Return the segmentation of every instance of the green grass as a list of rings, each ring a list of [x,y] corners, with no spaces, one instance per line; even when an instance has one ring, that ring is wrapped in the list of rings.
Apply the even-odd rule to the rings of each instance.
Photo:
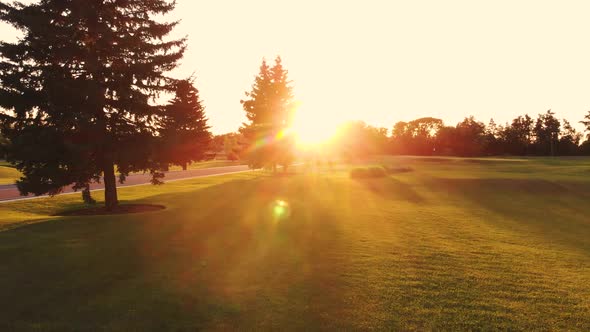
[[[84,217],[48,217],[59,210],[78,208],[79,194],[0,205],[0,217],[6,230],[0,233],[0,330],[237,330],[283,329],[294,330],[326,329],[341,330],[590,330],[590,158],[509,160],[499,159],[457,159],[387,158],[379,162],[398,167],[411,167],[413,171],[372,179],[350,179],[349,170],[354,166],[282,176],[256,172],[175,182],[158,187],[146,186],[121,189],[122,200],[167,205],[167,210],[136,215]],[[48,221],[11,229],[11,225],[48,219]]]
[[[198,169],[218,167],[244,165],[244,161],[219,160],[211,160],[207,161],[197,162],[188,165],[188,169]],[[178,170],[182,170],[183,169],[179,166],[171,166],[170,169],[172,171]]]
[[[20,172],[10,165],[4,162],[0,162],[0,185],[14,184],[19,177],[22,176]]]

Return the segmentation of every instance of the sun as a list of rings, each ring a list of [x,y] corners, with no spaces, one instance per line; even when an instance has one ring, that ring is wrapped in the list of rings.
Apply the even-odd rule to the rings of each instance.
[[[298,146],[313,146],[328,142],[335,134],[336,130],[336,126],[331,119],[322,118],[305,108],[300,107],[296,110],[291,128],[296,138]]]

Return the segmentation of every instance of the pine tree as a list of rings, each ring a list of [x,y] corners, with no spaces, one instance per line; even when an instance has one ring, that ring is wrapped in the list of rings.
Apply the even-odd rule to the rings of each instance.
[[[17,184],[22,194],[57,194],[64,186],[71,185],[76,189],[86,188],[90,182],[102,180],[105,185],[105,207],[113,210],[117,205],[115,165],[120,173],[120,182],[132,171],[149,171],[156,177],[160,176],[152,154],[156,140],[158,118],[161,114],[161,107],[153,103],[160,93],[174,90],[174,81],[166,77],[164,73],[176,67],[184,52],[185,40],[164,40],[177,23],[163,23],[152,18],[170,12],[175,6],[175,1],[157,0],[134,0],[118,1],[96,0],[43,0],[29,5],[21,3],[0,4],[0,20],[10,24],[25,34],[17,43],[0,43],[0,107],[4,108],[1,121],[2,131],[11,142],[6,155],[25,176]]]
[[[279,55],[275,60],[275,64],[271,69],[272,87],[271,102],[271,108],[273,116],[273,131],[277,139],[273,159],[273,168],[276,168],[275,164],[281,165],[286,173],[289,166],[294,160],[294,147],[295,143],[294,136],[287,130],[292,126],[293,110],[294,105],[292,88],[291,83],[288,78],[288,71],[282,65],[282,60]]]
[[[264,156],[268,155],[270,151],[268,144],[264,144],[267,137],[272,136],[272,129],[269,124],[270,120],[270,111],[269,107],[271,80],[270,73],[270,69],[265,59],[263,59],[259,72],[255,79],[251,92],[246,92],[246,96],[250,99],[240,101],[245,111],[249,123],[244,123],[240,130],[244,137],[242,150],[243,150],[249,166],[252,168],[260,168],[266,164]]]
[[[203,107],[199,98],[199,92],[194,86],[191,80],[182,80],[177,83],[176,88],[175,97],[167,107],[161,123],[161,147],[159,150],[163,152],[163,163],[182,166],[185,171],[190,162],[203,160],[211,139],[211,135]]]
[[[291,125],[293,102],[293,97],[291,83],[288,79],[288,72],[283,68],[281,58],[277,57],[272,68],[263,60],[259,73],[255,79],[251,92],[245,92],[248,99],[241,101],[249,122],[241,128],[241,132],[244,136],[248,152],[246,157],[250,166],[254,168],[263,167],[272,167],[275,171],[277,165],[282,165],[286,169],[292,161],[294,141],[292,135],[288,134],[288,129]]]

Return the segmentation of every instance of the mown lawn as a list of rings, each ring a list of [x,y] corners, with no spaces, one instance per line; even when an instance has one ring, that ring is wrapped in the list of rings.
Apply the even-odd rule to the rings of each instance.
[[[414,171],[373,179],[351,180],[346,166],[332,171],[311,169],[293,175],[277,176],[256,172],[175,182],[157,187],[134,187],[121,190],[122,200],[166,205],[166,210],[135,215],[87,217],[47,217],[60,210],[79,207],[78,195],[0,205],[0,217],[5,231],[0,232],[0,330],[109,330],[124,331],[272,329],[307,330],[327,329],[460,330],[590,330],[590,159],[453,159],[404,157],[382,161],[410,168]],[[50,218],[48,222],[21,225]]]
[[[244,165],[246,162],[242,161],[220,160],[209,160],[207,161],[195,162],[188,165],[188,169],[198,169],[218,167]],[[181,166],[171,166],[169,171],[175,171],[182,170]]]
[[[5,162],[1,161],[0,162],[0,185],[14,184],[17,179],[21,176],[21,173],[13,167]]]

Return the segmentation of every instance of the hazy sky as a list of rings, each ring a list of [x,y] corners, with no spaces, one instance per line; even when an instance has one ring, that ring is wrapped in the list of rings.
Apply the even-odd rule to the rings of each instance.
[[[302,102],[301,118],[319,131],[328,130],[343,120],[358,119],[373,125],[391,128],[396,121],[428,116],[441,117],[446,123],[454,124],[470,114],[486,123],[491,117],[502,123],[524,113],[535,115],[551,108],[561,117],[577,123],[590,107],[590,1],[342,1],[213,0],[207,1],[179,0],[174,16],[183,20],[176,34],[189,36],[189,48],[182,65],[174,74],[181,77],[196,72],[197,82],[215,134],[236,130],[246,118],[239,102],[250,88],[263,56],[270,60],[280,54],[294,82],[296,98]],[[1,25],[0,38],[8,38],[15,33]]]

